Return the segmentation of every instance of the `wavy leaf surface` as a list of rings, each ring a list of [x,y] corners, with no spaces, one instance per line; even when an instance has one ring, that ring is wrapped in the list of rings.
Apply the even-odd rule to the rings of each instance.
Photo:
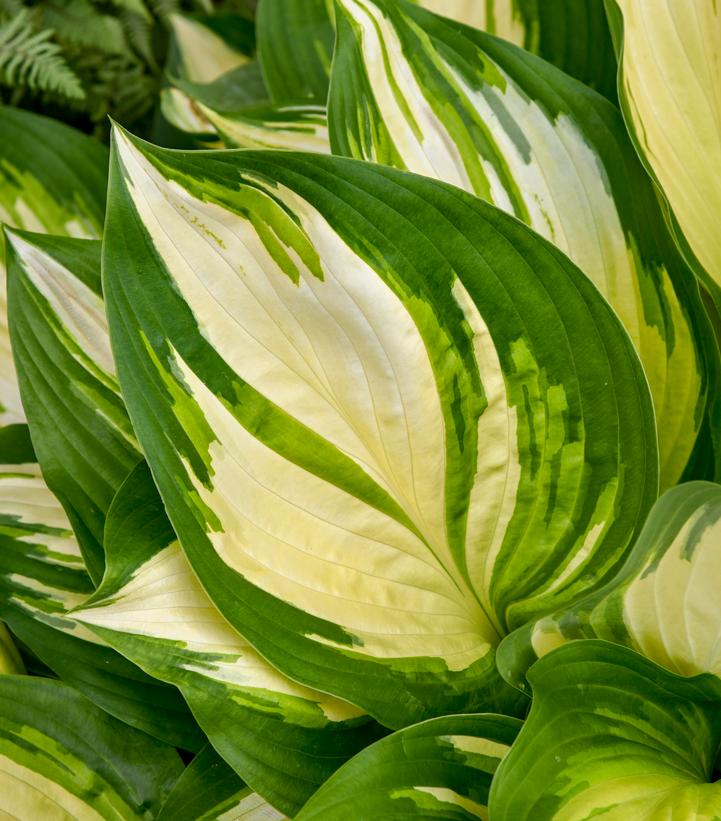
[[[651,385],[657,417],[663,489],[677,483],[694,457],[708,402],[720,375],[717,348],[692,274],[675,249],[653,191],[627,137],[621,117],[610,103],[548,64],[483,33],[445,21],[411,5],[383,0],[341,0],[338,5],[338,39],[329,107],[331,146],[338,153],[409,169],[453,183],[509,211],[558,246],[592,279],[620,316],[634,342]]]
[[[721,486],[705,482],[692,482],[669,490],[655,505],[631,554],[619,573],[597,592],[581,599],[571,607],[524,626],[505,640],[499,651],[499,668],[517,686],[526,689],[524,674],[534,659],[569,640],[595,637],[627,645],[672,672],[688,676],[709,673],[721,678],[721,601],[716,593],[721,563]]]
[[[521,727],[521,721],[507,716],[478,714],[441,717],[408,727],[376,743],[357,755],[325,783],[296,817],[297,821],[336,821],[341,818],[395,819],[412,818],[432,818],[462,821],[487,818],[489,793],[494,773],[509,750]]]
[[[121,387],[139,438],[185,553],[217,608],[259,652],[290,677],[358,704],[387,725],[397,727],[441,712],[513,707],[515,696],[498,685],[493,649],[504,632],[586,589],[618,564],[657,492],[655,434],[646,382],[627,336],[594,287],[563,255],[512,218],[449,186],[398,171],[321,155],[251,152],[177,153],[138,143],[118,132],[113,163],[110,226],[104,247],[104,284]],[[562,338],[547,335],[549,323],[563,330]]]
[[[721,739],[721,686],[716,678],[707,676],[685,679],[666,671],[631,650],[601,641],[582,641],[562,646],[536,663],[529,673],[533,694],[531,712],[508,756],[501,763],[491,789],[490,804],[493,821],[574,821],[591,818],[606,821],[657,821],[661,819],[682,819],[686,821],[712,821],[721,814],[721,782],[709,783]]]

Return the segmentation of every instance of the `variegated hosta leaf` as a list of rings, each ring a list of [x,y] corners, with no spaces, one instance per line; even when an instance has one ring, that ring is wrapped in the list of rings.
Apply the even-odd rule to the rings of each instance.
[[[71,687],[58,681],[25,676],[0,676],[0,815],[7,818],[49,820],[104,821],[108,819],[154,819],[163,801],[182,771],[182,763],[176,751],[106,714]]]
[[[169,18],[171,24],[172,38],[167,70],[169,75],[181,81],[161,91],[161,109],[166,120],[182,131],[207,136],[213,133],[213,127],[202,114],[192,98],[182,86],[182,81],[207,87],[231,77],[234,84],[242,86],[246,81],[253,80],[254,71],[247,72],[254,47],[253,25],[241,15],[220,15],[204,18],[195,18],[174,12]],[[254,100],[256,84],[251,82]]]
[[[208,139],[217,138],[215,127],[203,113],[201,106],[224,112],[233,112],[268,104],[268,95],[258,60],[252,60],[222,75],[209,83],[196,83],[177,76],[172,78],[173,86],[161,90],[160,104],[163,116],[178,129]]]
[[[394,0],[338,0],[338,37],[329,107],[329,121],[333,151],[404,168],[459,185],[515,215],[558,246],[592,279],[616,310],[632,338],[649,379],[658,419],[662,488],[678,483],[692,455],[705,412],[710,369],[719,365],[708,361],[717,349],[692,275],[674,248],[653,191],[627,137],[620,114],[609,102],[543,61],[483,33],[444,20],[414,6]]]
[[[5,674],[20,674],[24,673],[24,666],[21,658],[5,625],[0,622],[0,675]]]
[[[6,106],[0,106],[0,223],[21,228],[66,236],[99,237],[102,227],[105,201],[107,150],[100,143],[57,121]],[[25,418],[20,400],[7,327],[4,255],[0,242],[0,425],[22,422]],[[0,462],[10,461],[7,454],[0,452]]]
[[[178,686],[211,742],[252,787],[284,811],[292,815],[338,766],[383,732],[359,708],[293,683],[269,665],[227,624],[198,583],[174,535],[146,465],[142,462],[119,491],[107,520],[106,539],[108,566],[104,583],[88,605],[74,616],[154,677]]]
[[[208,744],[191,762],[178,780],[162,807],[156,821],[287,821],[285,817],[244,784],[239,777]]]
[[[203,737],[175,689],[155,681],[107,646],[104,642],[76,621],[68,612],[83,602],[93,592],[93,585],[85,570],[79,548],[62,507],[44,483],[36,464],[5,466],[0,470],[0,616],[45,664],[110,714],[172,744],[193,750],[201,745]]]
[[[7,246],[9,322],[20,387],[37,456],[46,481],[67,512],[79,540],[87,569],[97,583],[103,574],[103,532],[107,510],[119,486],[141,457],[116,380],[100,283],[100,242],[65,238],[6,230]]]
[[[721,164],[721,124],[718,117],[721,89],[721,7],[707,0],[608,0],[610,18],[617,31],[617,39],[622,51],[619,79],[619,96],[630,132],[647,167],[658,183],[670,206],[678,243],[691,262],[717,286],[721,285],[721,235],[715,217],[721,208],[721,182],[717,174],[708,172]]]
[[[260,0],[256,16],[256,32],[258,51],[266,84],[272,101],[277,105],[300,104],[312,104],[325,105],[334,43],[334,32],[325,0]]]
[[[357,755],[325,783],[296,817],[296,821],[337,821],[342,818],[384,819],[433,818],[461,821],[488,817],[488,796],[494,773],[519,732],[522,722],[508,716],[480,714],[441,717],[411,726],[377,742]]]
[[[499,652],[499,669],[515,685],[525,689],[525,672],[533,661],[567,640],[596,637],[627,645],[675,673],[688,676],[707,672],[721,678],[721,599],[718,594],[718,581],[721,576],[721,486],[705,482],[692,482],[669,490],[655,505],[629,558],[616,577],[598,591],[574,603],[571,607],[520,628],[504,641]]]
[[[420,5],[433,12],[500,37],[542,57],[610,98],[615,98],[616,63],[603,0],[416,0]]]
[[[721,682],[708,675],[686,680],[666,671],[629,649],[600,641],[582,641],[565,645],[537,662],[529,673],[533,692],[532,710],[509,754],[500,765],[491,789],[490,806],[493,821],[576,821],[593,818],[602,821],[712,821],[721,816],[721,782],[709,783],[721,737]]]
[[[444,712],[513,709],[516,696],[499,684],[493,650],[502,633],[587,590],[619,563],[657,492],[655,431],[647,385],[626,333],[592,284],[563,255],[516,220],[455,188],[383,167],[319,155],[267,152],[167,152],[117,134],[104,258],[104,288],[124,399],[176,531],[201,582],[225,617],[269,660],[290,677],[358,704],[391,727]]]
[[[228,147],[282,149],[326,153],[330,153],[327,123],[326,110],[324,106],[310,105],[281,106],[273,108],[249,109],[237,112],[224,113],[205,106],[200,102],[199,107],[203,114],[218,132]]]

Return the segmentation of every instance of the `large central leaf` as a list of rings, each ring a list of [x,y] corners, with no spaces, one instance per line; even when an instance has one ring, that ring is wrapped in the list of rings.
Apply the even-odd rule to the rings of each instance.
[[[104,248],[104,285],[118,374],[131,418],[179,538],[206,590],[228,620],[267,658],[290,677],[358,704],[392,727],[450,710],[507,708],[513,696],[499,685],[492,651],[503,632],[587,590],[619,563],[657,491],[657,455],[650,397],[637,357],[617,318],[589,281],[562,254],[511,217],[449,186],[405,173],[333,157],[241,151],[182,153],[153,148],[118,133],[112,165],[109,222]]]
[[[662,487],[678,483],[693,453],[706,406],[715,345],[692,274],[676,250],[651,185],[629,141],[620,112],[605,99],[546,62],[482,32],[447,21],[401,0],[338,0],[338,32],[328,109],[332,152],[400,167],[454,184],[512,213],[559,247],[591,278],[618,314],[633,341],[649,381],[657,417]]]

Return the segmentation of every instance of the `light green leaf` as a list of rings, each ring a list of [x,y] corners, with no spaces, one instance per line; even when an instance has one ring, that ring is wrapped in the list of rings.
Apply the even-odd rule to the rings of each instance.
[[[619,111],[606,100],[543,61],[483,33],[439,18],[410,4],[386,0],[338,0],[338,38],[329,103],[329,123],[333,152],[413,170],[457,185],[517,216],[564,251],[593,281],[615,309],[635,344],[650,383],[657,416],[662,488],[678,483],[691,460],[705,414],[711,378],[718,379],[718,353],[694,278],[675,248],[653,191],[629,141]]]
[[[49,679],[0,675],[0,812],[9,818],[96,821],[104,819],[154,819],[161,804],[182,771],[182,764],[176,751],[109,716],[66,684]]]
[[[227,624],[198,583],[166,518],[147,466],[141,464],[121,488],[111,509],[106,528],[107,571],[103,584],[88,605],[73,615],[152,676],[178,686],[212,744],[257,792],[289,814],[293,814],[339,765],[382,734],[382,730],[356,707],[294,683],[270,666]]]
[[[285,821],[285,817],[265,802],[262,798],[245,786],[239,777],[208,744],[193,760],[178,780],[162,808],[157,821]]]
[[[493,821],[577,821],[590,818],[606,821],[658,821],[671,818],[686,821],[712,821],[721,815],[721,782],[709,783],[721,737],[721,683],[710,675],[687,679],[669,673],[629,649],[599,641],[582,641],[565,645],[537,662],[529,673],[533,694],[531,712],[511,750],[498,769],[491,791],[490,805]]]
[[[11,226],[61,235],[83,237],[99,237],[103,223],[107,169],[107,149],[98,142],[57,121],[6,106],[0,106],[0,222]],[[19,395],[7,328],[4,254],[0,242],[0,425],[22,422],[25,418]],[[0,452],[0,463],[9,461],[6,454]]]
[[[47,236],[6,229],[8,280],[9,325],[22,396],[37,457],[46,482],[66,510],[79,541],[87,569],[96,583],[102,576],[104,564],[102,539],[106,512],[119,486],[141,457],[117,384],[100,284],[100,242]]]
[[[721,9],[716,2],[704,0],[606,0],[620,52],[619,95],[629,131],[644,162],[668,201],[679,246],[699,272],[717,286],[721,285],[721,237],[715,217],[721,208],[721,182],[717,174],[708,172],[721,164],[721,126],[717,115],[721,85]]]
[[[36,464],[5,466],[0,469],[0,616],[45,664],[106,711],[124,721],[172,744],[193,750],[202,745],[202,736],[176,691],[154,680],[109,648],[105,643],[76,621],[69,611],[83,602],[94,590],[85,569],[80,551],[62,507],[44,483]]]
[[[315,103],[324,106],[326,102],[334,39],[334,32],[325,0],[260,0],[256,16],[256,30],[258,53],[266,83],[272,101],[278,105]]]
[[[597,637],[629,646],[672,672],[689,676],[707,672],[721,678],[721,601],[717,591],[721,562],[721,486],[705,482],[693,482],[671,489],[656,503],[630,556],[617,575],[598,591],[578,601],[571,607],[520,628],[504,641],[499,651],[499,669],[514,685],[526,689],[524,674],[533,661],[567,640]]]
[[[616,97],[615,86],[616,64],[613,45],[607,23],[603,0],[418,0],[420,5],[433,12],[500,37],[542,57],[612,99]]]
[[[408,727],[376,743],[360,753],[326,782],[296,817],[296,821],[337,821],[342,818],[386,819],[433,818],[455,821],[488,818],[488,796],[494,773],[519,732],[522,722],[507,716],[478,714],[441,717]]]
[[[120,381],[131,418],[176,531],[198,577],[220,611],[265,658],[292,678],[360,705],[387,726],[399,727],[441,712],[518,709],[518,696],[499,684],[493,649],[503,633],[570,600],[599,581],[620,562],[657,493],[655,432],[647,385],[626,333],[592,284],[562,254],[513,218],[450,186],[378,166],[319,155],[270,152],[168,152],[116,133],[109,220],[104,247],[104,287]]]
[[[23,662],[5,625],[0,622],[0,675],[9,674],[21,674],[25,672]]]
[[[283,106],[271,108],[251,109],[233,113],[221,113],[200,104],[199,108],[205,116],[219,133],[228,147],[278,149],[330,153],[326,112],[325,107],[310,105]]]
[[[249,62],[252,49],[252,27],[245,18],[238,16],[221,16],[217,21],[210,19],[196,19],[176,12],[169,17],[173,38],[173,47],[175,51],[172,63],[174,71],[188,81],[199,83],[209,83],[217,79],[222,75]]]

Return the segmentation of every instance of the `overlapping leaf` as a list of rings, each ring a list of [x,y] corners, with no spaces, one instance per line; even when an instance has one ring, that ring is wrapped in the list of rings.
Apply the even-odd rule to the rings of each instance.
[[[191,762],[178,780],[162,807],[156,821],[286,821],[285,817],[242,783],[239,777],[213,749],[209,744]]]
[[[717,287],[721,285],[721,235],[715,217],[721,207],[721,184],[717,174],[708,172],[721,164],[721,125],[718,114],[721,90],[721,10],[717,3],[704,0],[608,0],[607,5],[620,52],[619,95],[630,133],[648,169],[658,183],[669,204],[678,243],[692,264]]]
[[[517,687],[526,688],[524,673],[533,661],[567,640],[596,637],[627,645],[668,669],[683,676],[708,672],[721,678],[721,604],[717,590],[721,557],[721,486],[709,483],[694,482],[679,486],[667,492],[656,504],[632,553],[618,575],[597,592],[581,599],[569,608],[522,627],[504,641],[499,652],[499,668]]]
[[[685,679],[666,671],[628,649],[597,640],[567,644],[540,660],[529,672],[533,693],[531,712],[515,744],[498,769],[490,794],[491,816],[495,821],[575,821],[593,818],[602,821],[657,821],[663,819],[710,821],[721,815],[721,782],[709,783],[721,740],[721,683],[711,675]]]
[[[0,223],[31,230],[76,237],[99,237],[102,226],[105,202],[107,149],[96,141],[58,122],[3,105],[0,109]],[[0,424],[24,422],[24,413],[20,401],[7,328],[4,254],[0,246]],[[0,462],[8,462],[8,455],[0,452]]]
[[[7,230],[8,294],[11,336],[21,390],[36,453],[48,485],[62,503],[78,537],[88,571],[96,584],[102,576],[104,563],[102,542],[105,516],[116,491],[141,457],[117,384],[100,285],[100,242],[54,237]]]
[[[379,728],[356,708],[293,684],[275,671],[230,629],[199,586],[178,546],[144,462],[131,473],[139,457],[124,405],[117,392],[104,308],[99,287],[100,257],[97,243],[12,232],[10,236],[11,323],[22,386],[40,456],[54,457],[60,489],[80,500],[91,498],[96,504],[77,505],[79,523],[88,522],[88,509],[94,517],[107,558],[103,583],[93,597],[94,609],[77,611],[92,591],[84,572],[82,593],[63,607],[75,609],[71,623],[77,629],[77,619],[101,628],[100,636],[154,678],[179,686],[206,733],[244,778],[291,812],[340,764],[379,734]],[[269,733],[276,744],[267,744]]]
[[[272,100],[276,105],[303,104],[325,105],[327,94],[334,39],[334,32],[326,0],[260,0],[256,17],[256,31],[258,51],[266,84]]]
[[[266,91],[256,63],[250,60],[255,46],[252,25],[242,16],[226,15],[198,19],[175,13],[170,18],[173,36],[167,69],[173,84],[161,91],[160,105],[165,119],[180,130],[211,139],[215,130],[196,103],[197,95],[224,92],[223,97],[246,106],[266,99]]]
[[[0,622],[0,674],[19,674],[24,673],[24,668],[22,660],[8,631],[5,625]]]
[[[329,108],[329,122],[334,152],[394,165],[454,183],[514,214],[561,248],[593,280],[618,313],[635,344],[650,383],[657,415],[663,488],[676,484],[692,460],[710,391],[716,392],[718,377],[718,355],[693,276],[673,246],[652,189],[626,135],[619,112],[606,101],[550,65],[478,31],[444,21],[409,4],[377,0],[339,0],[338,38]]]
[[[326,111],[325,106],[309,105],[284,106],[255,109],[245,109],[241,111],[222,113],[200,103],[200,109],[221,136],[227,147],[258,148],[296,150],[324,153],[330,153]]]
[[[9,818],[36,819],[77,819],[83,821],[154,819],[163,800],[182,771],[182,763],[175,750],[112,718],[70,687],[58,681],[25,676],[1,675],[0,680],[0,813]]]
[[[176,691],[156,681],[110,649],[106,644],[77,622],[68,612],[81,603],[93,592],[93,586],[84,566],[81,554],[63,509],[42,479],[36,464],[4,466],[0,473],[0,616],[12,629],[48,666],[110,714],[172,744],[193,750],[200,746],[202,737]]]
[[[492,650],[505,631],[594,585],[619,562],[656,494],[655,432],[646,384],[627,335],[593,286],[562,254],[510,217],[449,186],[389,169],[324,156],[254,152],[168,153],[117,135],[108,231],[104,248],[104,285],[120,380],[135,427],[176,531],[196,573],[221,613],[271,662],[293,678],[358,704],[392,727],[443,712],[513,707],[514,696],[500,685]],[[564,332],[549,338],[549,325]]]
[[[456,821],[487,818],[489,793],[494,773],[519,732],[522,722],[507,716],[478,714],[440,717],[401,730],[369,747],[345,765],[323,785],[296,817],[297,821],[336,821],[341,818],[395,819],[408,818],[435,818]]]
[[[292,815],[341,763],[382,734],[382,730],[356,707],[294,683],[272,668],[227,624],[198,583],[174,536],[146,465],[141,465],[120,489],[109,515],[106,531],[107,570],[104,582],[88,605],[74,615],[152,676],[178,686],[212,743],[243,778],[274,805]]]
[[[615,97],[615,56],[606,18],[603,0],[416,0],[426,9],[498,36],[542,57],[612,99]]]

